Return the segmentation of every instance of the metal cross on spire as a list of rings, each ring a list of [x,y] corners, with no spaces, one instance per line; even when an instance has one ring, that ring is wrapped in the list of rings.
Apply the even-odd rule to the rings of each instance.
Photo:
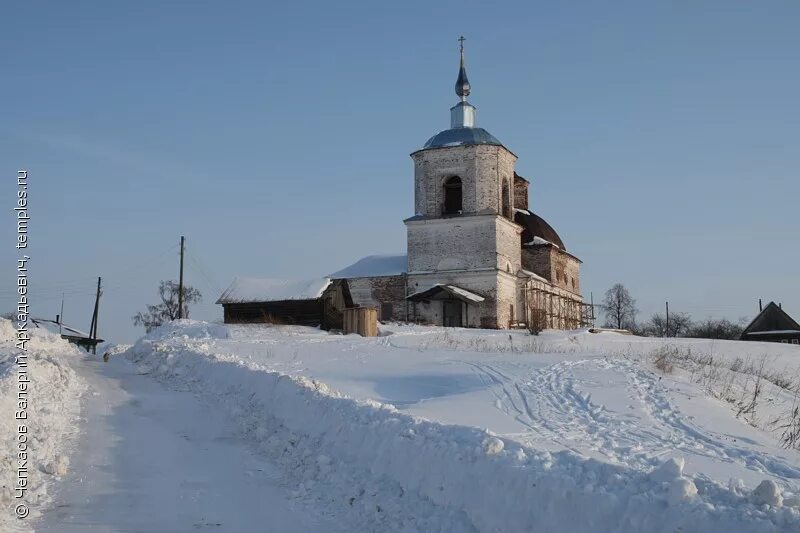
[[[460,44],[460,65],[458,78],[455,87],[456,93],[462,101],[466,101],[467,96],[470,94],[470,86],[467,77],[464,62],[464,43],[465,39],[462,34],[458,40]]]

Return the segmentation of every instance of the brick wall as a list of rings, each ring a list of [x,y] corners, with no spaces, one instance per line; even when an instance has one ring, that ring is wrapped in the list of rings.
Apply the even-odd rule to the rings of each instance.
[[[529,183],[523,178],[515,174],[514,181],[514,208],[526,210],[529,210],[528,191]]]
[[[402,275],[392,276],[368,277],[351,278],[347,280],[354,305],[364,307],[378,308],[380,320],[387,320],[406,321],[406,315],[406,276]],[[386,308],[383,304],[391,304],[392,316],[388,317],[381,315]]]
[[[497,262],[495,236],[496,238],[495,216],[486,215],[415,221],[407,221],[408,239],[408,252],[409,272],[424,272],[442,270],[466,270],[482,268],[496,268]]]
[[[575,258],[554,246],[544,245],[535,245],[522,248],[522,267],[547,279],[552,285],[576,294],[580,294],[580,262]]]
[[[515,205],[513,183],[515,156],[503,147],[486,145],[471,145],[442,148],[420,151],[412,154],[415,166],[415,214],[430,217],[438,217],[442,215],[444,196],[443,184],[449,177],[458,176],[462,181],[463,209],[464,213],[500,212],[502,196],[500,186],[504,179],[509,183],[509,192],[511,205]]]

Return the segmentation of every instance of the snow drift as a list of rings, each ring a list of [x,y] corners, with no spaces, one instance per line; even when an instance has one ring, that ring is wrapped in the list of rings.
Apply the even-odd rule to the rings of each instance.
[[[17,409],[18,386],[14,358],[18,351],[13,344],[16,338],[13,323],[0,318],[0,410],[4,414],[0,419],[0,440],[2,447],[0,454],[0,474],[2,478],[0,498],[4,511],[0,516],[0,531],[24,530],[49,500],[48,489],[53,480],[65,474],[69,467],[68,453],[71,440],[77,432],[76,423],[80,413],[80,399],[86,388],[85,382],[69,365],[69,358],[81,357],[82,352],[59,337],[42,329],[31,330],[31,340],[28,344],[28,368],[30,380],[28,399],[28,478],[29,488],[24,499],[17,499],[13,496],[17,471],[17,424],[13,414]],[[13,508],[20,503],[26,503],[32,512],[24,522],[13,517]]]
[[[196,334],[201,339],[226,338],[226,328],[185,320],[162,327],[137,342],[125,355],[172,387],[188,388],[226,406],[248,439],[277,462],[293,482],[296,497],[326,501],[332,511],[355,521],[362,527],[394,530],[503,531],[782,531],[800,528],[798,509],[777,505],[777,498],[767,498],[763,488],[756,499],[736,486],[726,487],[707,479],[684,476],[681,461],[672,461],[650,473],[588,459],[569,452],[546,453],[476,428],[445,425],[409,416],[384,403],[354,400],[333,391],[320,381],[274,372],[259,364],[220,353],[204,353],[204,342],[185,342]]]

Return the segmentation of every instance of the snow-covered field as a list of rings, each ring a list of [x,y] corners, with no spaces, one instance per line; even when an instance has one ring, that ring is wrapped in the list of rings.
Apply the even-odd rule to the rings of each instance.
[[[678,339],[645,339],[609,333],[547,332],[536,338],[521,332],[449,329],[384,325],[381,338],[333,335],[302,327],[231,326],[185,321],[164,326],[139,342],[125,354],[140,370],[177,390],[191,391],[225,408],[251,446],[277,465],[294,498],[352,530],[415,531],[791,531],[800,529],[800,453],[780,447],[780,418],[790,411],[796,396],[787,389],[800,373],[800,349],[788,345]],[[752,403],[750,396],[757,383],[761,392]]]
[[[16,485],[18,459],[17,424],[13,414],[18,410],[18,384],[14,359],[17,352],[14,346],[15,331],[10,321],[0,318],[0,440],[0,476],[2,476],[0,498],[4,512],[0,514],[0,531],[13,531],[24,528],[25,523],[14,517],[13,510],[18,503],[26,503],[30,509],[30,515],[25,519],[32,522],[50,502],[52,489],[59,479],[69,471],[69,455],[80,427],[78,421],[81,408],[81,397],[85,390],[85,383],[71,368],[69,360],[80,356],[80,352],[58,336],[42,330],[33,330],[31,341],[27,344],[30,382],[27,426],[30,438],[27,443],[28,492],[23,499],[15,499],[13,490]]]

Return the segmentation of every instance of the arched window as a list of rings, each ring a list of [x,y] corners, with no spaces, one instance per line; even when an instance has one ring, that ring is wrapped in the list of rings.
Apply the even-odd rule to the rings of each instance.
[[[462,181],[458,176],[454,176],[448,179],[447,179],[444,185],[444,214],[460,214],[463,208],[462,203]]]
[[[507,179],[504,179],[502,183],[502,187],[501,200],[502,198],[501,214],[507,218],[511,219],[511,210],[509,188],[509,183]]]

